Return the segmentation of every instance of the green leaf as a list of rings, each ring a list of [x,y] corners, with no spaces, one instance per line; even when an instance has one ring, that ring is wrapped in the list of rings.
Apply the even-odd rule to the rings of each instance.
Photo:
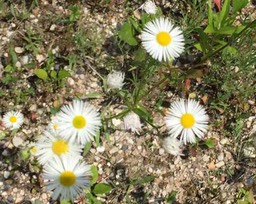
[[[36,199],[33,204],[43,204],[43,202],[38,199]]]
[[[194,46],[195,47],[200,51],[202,51],[202,48],[200,43],[195,43]]]
[[[155,176],[145,176],[141,179],[134,179],[132,182],[132,184],[139,184],[144,185],[142,184],[153,182],[155,178]]]
[[[44,80],[48,79],[48,76],[47,72],[43,69],[36,69],[34,72],[37,77]]]
[[[219,21],[220,25],[220,28],[223,26],[227,18],[229,13],[230,3],[231,0],[225,0],[220,13],[219,12],[219,17],[220,23]]]
[[[231,46],[227,46],[223,51],[225,54],[225,52],[231,55],[234,55],[238,53],[236,52],[238,52],[236,48]]]
[[[58,73],[58,77],[59,79],[63,79],[69,77],[69,72],[65,70],[60,70]]]
[[[166,200],[168,204],[173,204],[175,201],[177,192],[176,191],[172,191],[168,196]]]
[[[62,200],[61,199],[60,204],[70,204],[72,203],[68,200]]]
[[[92,179],[90,183],[91,185],[97,182],[98,178],[98,171],[96,166],[92,165],[91,166]]]
[[[54,70],[53,69],[50,73],[51,78],[56,78],[57,74],[58,73]]]
[[[140,116],[142,118],[146,120],[151,120],[151,116],[147,109],[144,107],[140,105],[138,105],[134,108],[134,112]]]
[[[242,9],[243,8],[248,4],[248,0],[233,0],[233,13],[235,13]]]
[[[99,98],[103,95],[101,93],[97,92],[90,92],[92,93],[88,93],[88,94],[84,96],[87,98],[93,98],[91,99],[95,98]]]
[[[221,34],[232,35],[232,34],[241,32],[245,27],[246,26],[236,26],[238,27],[232,26],[226,26],[224,27],[223,27],[219,30],[214,32],[214,33],[219,34]]]
[[[121,28],[121,29],[118,33],[119,38],[123,41],[132,46],[134,46],[138,44],[138,43],[135,37],[134,36],[132,25],[128,22],[126,22]]]
[[[214,148],[216,145],[216,143],[214,139],[212,138],[210,138],[208,139],[204,142],[207,147],[210,148]]]
[[[29,158],[30,154],[28,150],[20,150],[19,155],[19,156],[21,160],[25,160]]]
[[[93,193],[98,194],[104,194],[110,192],[112,188],[110,185],[103,183],[98,183],[100,184],[96,184],[93,190]]]
[[[102,202],[98,200],[96,200],[98,199],[94,197],[91,193],[92,192],[87,192],[86,195],[86,199],[88,200],[89,204],[102,204]]]
[[[140,48],[133,53],[134,57],[134,60],[138,62],[140,62],[144,61],[146,57],[146,53],[144,49],[142,48]]]
[[[5,71],[7,72],[11,72],[15,69],[11,66],[13,65],[8,65],[5,67]]]
[[[16,53],[13,47],[11,47],[9,51],[11,58],[13,66],[14,65],[15,65],[18,60]]]
[[[196,31],[197,31],[199,35],[199,39],[200,47],[202,50],[204,54],[206,54],[211,50],[209,42],[209,38],[207,34],[200,28],[196,29]]]
[[[207,5],[208,3],[208,24],[204,31],[206,33],[212,33],[214,30],[213,21],[213,17],[212,4],[212,0],[208,0]]]
[[[83,156],[84,156],[90,151],[91,147],[91,142],[87,142],[84,147]]]

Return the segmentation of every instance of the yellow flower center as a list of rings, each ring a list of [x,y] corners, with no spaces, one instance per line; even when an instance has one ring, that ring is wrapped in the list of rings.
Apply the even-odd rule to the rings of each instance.
[[[9,120],[11,123],[15,123],[17,121],[17,117],[15,116],[11,116],[9,119]]]
[[[30,152],[31,150],[31,153],[35,154],[37,152],[37,148],[36,147],[32,147],[34,148],[31,148]]]
[[[72,186],[76,181],[76,175],[71,171],[65,171],[61,173],[60,178],[60,182],[63,186],[68,187]]]
[[[165,46],[169,45],[171,43],[172,39],[171,35],[167,32],[161,31],[163,32],[159,32],[156,37],[157,41],[160,45]]]
[[[189,113],[185,113],[187,114],[183,114],[181,118],[181,123],[184,128],[191,128],[195,123],[195,119],[193,115]]]
[[[86,125],[86,120],[83,116],[79,115],[81,116],[75,116],[73,120],[73,126],[78,129],[84,128]]]
[[[59,156],[64,153],[68,152],[69,149],[68,144],[65,140],[61,140],[61,139],[59,140],[55,140],[57,141],[53,142],[52,147],[52,151]]]

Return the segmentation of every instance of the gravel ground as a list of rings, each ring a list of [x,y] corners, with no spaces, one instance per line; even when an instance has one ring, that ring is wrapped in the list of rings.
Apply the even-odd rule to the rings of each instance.
[[[176,203],[233,203],[240,188],[252,188],[256,194],[255,167],[255,147],[252,154],[247,154],[243,163],[237,163],[236,148],[240,148],[230,139],[225,137],[220,130],[216,130],[211,127],[205,138],[213,138],[216,144],[213,148],[207,148],[202,142],[197,146],[184,147],[183,156],[175,157],[165,152],[161,143],[167,130],[161,128],[161,135],[144,123],[140,135],[124,130],[122,119],[113,119],[110,137],[101,136],[102,141],[100,146],[93,144],[85,159],[88,163],[97,166],[99,171],[99,182],[105,182],[114,186],[113,190],[104,197],[98,197],[104,203],[166,203],[165,199],[171,192],[176,191]],[[19,153],[21,149],[27,149],[44,130],[50,118],[51,107],[57,107],[70,101],[77,95],[93,104],[101,111],[106,103],[104,98],[105,94],[102,89],[102,82],[94,70],[104,70],[104,60],[110,51],[114,57],[116,50],[112,46],[111,40],[115,30],[124,20],[127,14],[122,5],[122,1],[112,1],[111,5],[107,8],[83,3],[82,17],[78,26],[93,26],[101,36],[99,36],[99,47],[103,41],[108,50],[104,51],[96,46],[95,49],[100,49],[98,59],[86,58],[84,63],[73,76],[68,78],[66,84],[51,95],[45,95],[44,84],[42,83],[37,86],[37,96],[23,105],[16,106],[17,110],[22,110],[25,116],[25,122],[20,131],[13,137],[4,127],[0,125],[0,133],[7,133],[6,137],[0,140],[0,204],[15,203],[54,203],[50,198],[50,194],[46,192],[41,175],[41,169],[36,166],[34,156],[25,161],[20,160]],[[36,7],[25,21],[16,20],[11,23],[0,19],[0,77],[5,63],[10,58],[7,49],[10,42],[16,42],[14,49],[18,57],[16,67],[21,67],[27,64],[31,58],[31,53],[27,53],[19,39],[26,28],[42,28],[42,35],[45,40],[35,57],[38,65],[42,65],[45,61],[49,46],[59,55],[69,51],[69,47],[65,43],[67,29],[64,25],[47,22],[47,15],[68,15],[67,4],[62,1],[40,1],[40,7]],[[255,137],[256,124],[255,119],[256,108],[245,122],[247,127],[243,132],[242,138]],[[24,81],[15,88],[23,90],[33,86],[29,81],[33,75],[33,69],[27,69],[21,77]],[[14,104],[12,97],[6,90],[5,97],[0,99],[2,113]],[[111,104],[109,111],[118,115],[124,107],[116,102]],[[158,125],[164,125],[164,117],[154,112],[154,119]],[[86,96],[94,91],[103,94],[96,99],[90,100]],[[131,182],[148,176],[154,179],[149,182]],[[81,197],[75,203],[86,203],[85,199]],[[122,57],[117,56],[117,61],[122,64]],[[134,4],[134,8],[138,8],[139,4]],[[254,107],[256,101],[250,101]],[[170,101],[176,97],[172,96]],[[18,9],[20,4],[16,4]]]

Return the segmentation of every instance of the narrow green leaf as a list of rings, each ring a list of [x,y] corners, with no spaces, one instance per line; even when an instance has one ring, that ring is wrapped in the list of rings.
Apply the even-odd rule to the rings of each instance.
[[[9,52],[11,57],[12,63],[14,66],[18,60],[17,55],[14,49],[14,47],[10,47],[10,48]]]
[[[104,194],[110,192],[112,188],[110,185],[103,183],[98,183],[100,184],[96,184],[93,190],[93,193],[98,194]]]
[[[48,75],[46,71],[42,69],[36,69],[34,72],[37,77],[44,80],[48,79]]]
[[[243,8],[248,4],[248,0],[233,0],[233,12],[234,14],[239,11]]]
[[[98,178],[98,171],[96,166],[92,165],[91,166],[92,179],[90,183],[91,185],[97,182]]]
[[[90,92],[92,93],[88,93],[88,94],[84,96],[87,98],[99,98],[103,95],[101,93],[97,92]]]
[[[200,47],[201,47],[204,54],[208,53],[211,49],[210,46],[209,42],[209,38],[207,34],[200,28],[195,30],[197,31],[199,35],[199,39]]]
[[[172,191],[168,196],[166,200],[168,204],[173,204],[175,201],[177,192],[176,191]]]
[[[90,151],[91,147],[91,142],[87,142],[84,147],[83,156],[84,156]]]
[[[208,33],[212,33],[214,31],[213,22],[213,17],[212,4],[212,0],[208,0],[207,4],[208,6],[208,24],[204,31],[204,32]]]
[[[227,18],[229,14],[230,5],[230,1],[232,0],[225,0],[220,13],[219,12],[220,20],[219,18],[220,22],[219,22],[220,24],[220,28],[224,25]]]

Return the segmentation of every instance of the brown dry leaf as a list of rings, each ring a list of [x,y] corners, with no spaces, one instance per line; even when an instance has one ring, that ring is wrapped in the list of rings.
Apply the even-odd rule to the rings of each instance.
[[[139,10],[135,10],[133,13],[134,15],[137,19],[141,19],[141,12],[140,14]]]
[[[205,95],[201,97],[201,99],[204,105],[205,104],[208,102],[208,95],[206,93]]]
[[[207,164],[208,169],[213,170],[215,169],[215,165],[214,161],[211,162]]]

